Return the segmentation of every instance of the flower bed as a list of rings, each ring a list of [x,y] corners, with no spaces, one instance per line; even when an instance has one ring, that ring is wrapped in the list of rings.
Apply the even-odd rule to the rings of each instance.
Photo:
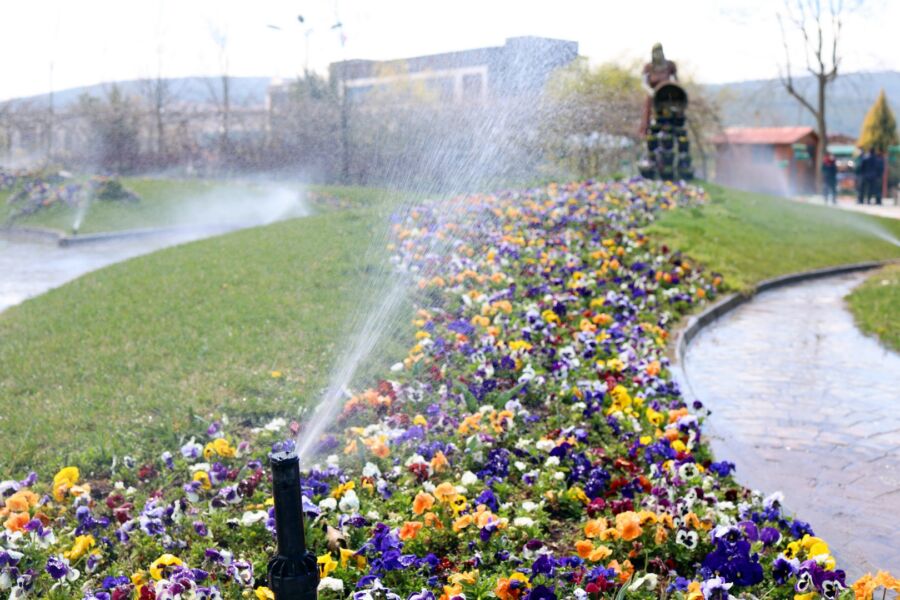
[[[57,205],[77,209],[93,199],[115,202],[137,202],[141,199],[133,192],[125,188],[118,179],[100,176],[94,176],[85,181],[75,180],[69,175],[41,172],[10,172],[0,169],[0,190],[10,190],[11,194],[7,200],[8,204],[14,207],[8,218],[10,223],[18,219]]]
[[[701,435],[702,405],[686,406],[669,374],[665,350],[670,325],[702,299],[715,296],[720,279],[703,273],[678,254],[655,246],[641,232],[658,211],[704,201],[700,188],[632,182],[566,185],[490,196],[472,196],[415,210],[397,220],[394,232],[397,272],[418,286],[417,332],[407,357],[370,388],[350,397],[303,478],[307,539],[319,558],[321,598],[444,600],[498,597],[502,600],[633,598],[725,599],[729,596],[833,598],[845,595],[869,598],[876,586],[899,586],[888,574],[862,580],[850,591],[825,542],[815,537],[809,525],[783,514],[778,494],[766,497],[735,484],[729,462],[713,462]],[[279,418],[254,430],[222,419],[195,440],[156,458],[124,459],[106,477],[84,483],[76,467],[67,467],[46,483],[33,475],[0,483],[4,529],[0,536],[0,589],[14,597],[157,598],[272,597],[264,586],[265,562],[274,549],[270,485],[264,463],[269,448],[283,448],[302,426]]]

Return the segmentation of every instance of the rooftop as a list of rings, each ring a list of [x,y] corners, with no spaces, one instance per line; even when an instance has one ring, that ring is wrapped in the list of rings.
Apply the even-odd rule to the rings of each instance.
[[[810,134],[817,135],[812,127],[804,126],[792,126],[790,127],[734,127],[726,128],[723,135],[717,136],[714,141],[717,144],[765,144],[776,145],[796,143]]]

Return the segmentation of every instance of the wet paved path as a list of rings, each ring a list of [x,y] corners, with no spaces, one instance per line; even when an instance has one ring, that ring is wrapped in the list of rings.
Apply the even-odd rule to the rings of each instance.
[[[66,247],[60,247],[54,243],[39,241],[17,241],[0,238],[0,311],[65,283],[86,273],[119,261],[158,250],[165,247],[208,236],[208,232],[178,234],[106,241]]]
[[[900,356],[857,330],[842,298],[866,278],[865,272],[818,280],[764,293],[702,330],[687,348],[683,364],[690,390],[713,411],[706,425],[716,458],[736,462],[739,481],[764,492],[784,491],[786,508],[811,524],[817,535],[824,537],[851,578],[879,568],[900,573]]]

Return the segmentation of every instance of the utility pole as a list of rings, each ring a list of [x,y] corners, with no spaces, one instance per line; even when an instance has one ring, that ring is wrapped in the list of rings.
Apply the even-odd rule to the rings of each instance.
[[[52,161],[53,145],[54,119],[54,88],[53,83],[54,67],[54,63],[51,59],[49,71],[49,80],[50,88],[48,98],[48,115],[46,127],[46,162],[48,167]]]

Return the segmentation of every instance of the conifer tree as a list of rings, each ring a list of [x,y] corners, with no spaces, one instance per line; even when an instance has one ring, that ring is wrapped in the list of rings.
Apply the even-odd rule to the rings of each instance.
[[[857,145],[866,149],[871,149],[878,153],[884,154],[888,151],[889,147],[899,144],[896,121],[888,103],[883,89],[876,101],[869,110],[862,125]]]

